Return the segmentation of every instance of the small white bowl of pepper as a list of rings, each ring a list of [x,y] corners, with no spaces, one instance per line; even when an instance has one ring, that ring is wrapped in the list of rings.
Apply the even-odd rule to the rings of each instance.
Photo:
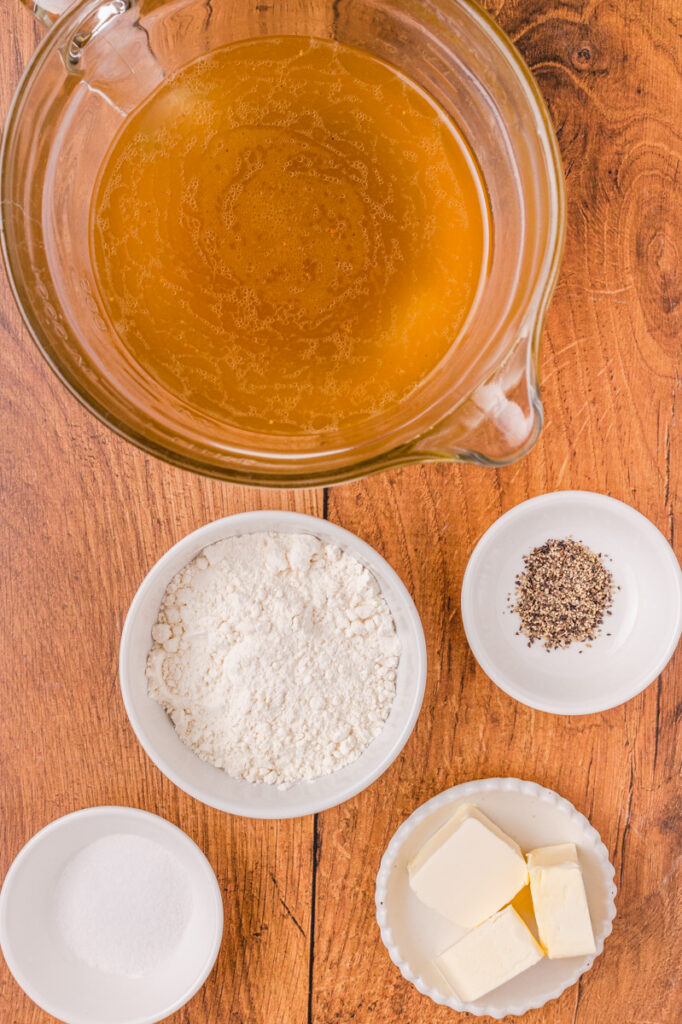
[[[682,575],[676,556],[663,534],[645,517],[625,503],[594,492],[561,490],[521,503],[497,520],[480,539],[469,561],[463,580],[461,602],[463,623],[469,644],[481,668],[501,689],[520,702],[546,712],[562,714],[588,714],[614,707],[637,695],[659,676],[678,644],[682,630]]]

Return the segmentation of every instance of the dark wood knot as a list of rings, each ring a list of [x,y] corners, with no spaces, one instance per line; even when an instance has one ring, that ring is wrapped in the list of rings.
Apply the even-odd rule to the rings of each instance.
[[[593,56],[591,46],[585,42],[581,42],[573,51],[571,58],[571,62],[576,70],[583,71],[589,69],[592,63]]]

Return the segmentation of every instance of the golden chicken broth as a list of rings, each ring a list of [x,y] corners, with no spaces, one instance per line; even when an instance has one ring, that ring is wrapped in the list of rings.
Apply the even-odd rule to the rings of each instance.
[[[258,433],[309,436],[343,429],[402,404],[454,344],[473,304],[486,262],[488,218],[481,180],[464,141],[451,121],[417,86],[388,65],[362,51],[333,42],[292,37],[266,37],[231,45],[201,58],[174,74],[126,120],[103,165],[91,213],[91,247],[101,299],[115,332],[131,356],[176,404],[231,425]]]

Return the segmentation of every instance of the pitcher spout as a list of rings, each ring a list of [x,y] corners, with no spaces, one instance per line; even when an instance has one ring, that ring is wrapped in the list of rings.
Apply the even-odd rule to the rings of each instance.
[[[424,458],[470,462],[491,467],[507,465],[525,456],[535,444],[543,426],[543,410],[539,391],[536,361],[539,346],[534,340],[540,336],[542,327],[538,325],[536,329],[521,337],[505,362],[482,383],[433,431],[418,441],[416,448]]]

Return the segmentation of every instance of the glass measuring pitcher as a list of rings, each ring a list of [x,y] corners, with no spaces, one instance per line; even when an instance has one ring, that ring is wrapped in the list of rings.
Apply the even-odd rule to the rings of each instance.
[[[536,374],[544,316],[556,280],[563,244],[565,211],[561,162],[548,113],[528,68],[501,29],[471,0],[118,0],[80,0],[59,16],[59,0],[27,1],[37,16],[51,27],[21,80],[7,121],[3,145],[1,199],[3,250],[13,291],[32,336],[59,378],[91,412],[137,446],[178,466],[239,483],[262,486],[315,486],[357,477],[391,466],[427,460],[460,460],[492,466],[506,464],[526,454],[537,438],[543,421]],[[262,35],[299,35],[330,39],[360,48],[398,68],[429,92],[457,123],[472,146],[485,180],[493,227],[490,262],[476,308],[445,357],[405,402],[352,427],[315,438],[270,436],[227,425],[183,409],[141,371],[108,328],[98,297],[89,250],[89,213],[99,167],[125,119],[168,76],[200,56],[235,41]]]

